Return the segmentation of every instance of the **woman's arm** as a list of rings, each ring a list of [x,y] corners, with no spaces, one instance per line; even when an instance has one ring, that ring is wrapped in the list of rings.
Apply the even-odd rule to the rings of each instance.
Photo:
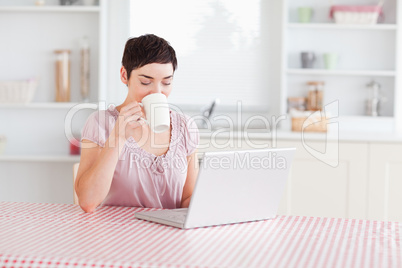
[[[118,156],[119,146],[106,146],[103,148],[94,143],[87,140],[83,140],[82,145],[80,164],[75,184],[75,188],[78,198],[79,204],[85,212],[93,212],[99,204],[103,201],[109,191],[113,176],[114,171],[118,160]]]
[[[187,172],[187,176],[182,195],[181,207],[184,208],[189,207],[190,202],[193,191],[198,174],[199,166],[199,164],[196,149],[191,155],[187,157],[188,167]]]
[[[108,193],[111,185],[115,169],[126,140],[125,134],[126,126],[132,128],[137,128],[139,132],[143,130],[140,126],[144,124],[142,120],[138,121],[138,118],[141,113],[141,109],[136,102],[121,108],[120,114],[112,131],[103,148],[96,144],[87,140],[83,140],[82,145],[80,164],[75,184],[75,188],[78,198],[79,204],[85,212],[93,212],[100,203],[104,200]]]

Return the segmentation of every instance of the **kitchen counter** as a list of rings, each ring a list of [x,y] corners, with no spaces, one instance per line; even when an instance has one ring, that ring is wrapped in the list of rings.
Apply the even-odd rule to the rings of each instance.
[[[216,129],[218,130],[208,131],[200,130],[200,137],[204,139],[215,138],[220,139],[237,138],[261,140],[267,139],[270,140],[274,139],[287,140],[300,140],[302,139],[310,141],[322,141],[326,140],[330,141],[357,142],[396,143],[402,142],[402,135],[391,132],[383,132],[351,131],[339,131],[339,133],[335,131],[331,131],[327,133],[311,133],[307,132],[303,133],[299,132],[294,132],[287,130],[277,130],[276,132],[263,129],[251,129],[247,131],[229,131],[229,129]]]
[[[339,140],[345,142],[356,142],[397,143],[402,142],[402,133],[397,134],[393,132],[395,127],[395,118],[391,117],[346,116],[340,116],[330,120],[328,126],[329,130],[328,133],[296,132],[291,132],[291,122],[290,117],[283,120],[278,120],[279,124],[274,123],[273,119],[268,116],[263,116],[270,125],[267,125],[260,122],[262,120],[250,120],[256,114],[247,114],[242,117],[241,120],[234,116],[229,120],[211,120],[212,125],[212,129],[202,129],[202,126],[199,127],[201,138],[208,139],[212,137],[220,139],[236,138],[249,138],[255,140],[270,140],[275,139],[296,141],[301,139],[303,134],[304,139],[310,141],[335,141]],[[248,128],[239,128],[239,122],[243,122],[243,124],[250,123]],[[276,125],[277,132],[270,131],[269,129],[274,129]],[[230,125],[234,131],[231,131]]]

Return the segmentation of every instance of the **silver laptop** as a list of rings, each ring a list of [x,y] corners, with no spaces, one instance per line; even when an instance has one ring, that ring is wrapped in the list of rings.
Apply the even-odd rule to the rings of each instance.
[[[287,149],[272,149],[214,152],[205,153],[200,165],[198,177],[192,196],[189,208],[151,211],[134,213],[136,218],[150,221],[185,229],[226,224],[272,219],[276,216],[294,155],[295,148]]]

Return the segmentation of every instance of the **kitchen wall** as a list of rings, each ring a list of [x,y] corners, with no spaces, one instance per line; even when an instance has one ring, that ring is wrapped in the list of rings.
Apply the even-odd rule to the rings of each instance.
[[[125,99],[126,87],[120,82],[119,73],[124,45],[129,35],[129,1],[101,1],[101,11],[97,12],[82,13],[51,11],[44,12],[12,10],[13,6],[33,6],[33,1],[27,0],[20,1],[0,0],[0,25],[13,25],[13,27],[0,27],[0,33],[4,38],[0,45],[0,80],[16,80],[34,77],[39,78],[39,84],[32,103],[40,106],[8,106],[0,105],[0,134],[8,137],[4,152],[0,157],[0,200],[19,201],[57,202],[61,203],[72,202],[72,164],[80,160],[76,158],[68,158],[70,146],[65,133],[65,119],[71,107],[67,106],[52,106],[55,97],[54,84],[54,49],[66,48],[71,50],[71,82],[72,86],[71,101],[80,103],[79,82],[79,42],[81,37],[89,33],[91,52],[91,89],[90,98],[92,102],[99,100],[104,101],[104,106],[111,104],[119,104]],[[270,16],[263,16],[263,31],[270,37],[263,56],[269,71],[266,74],[268,83],[264,88],[270,91],[271,98],[267,100],[267,106],[271,107],[273,114],[280,110],[277,101],[279,94],[280,30],[281,2],[277,1],[269,4],[263,1],[262,8],[269,10]],[[66,125],[71,125],[77,139],[88,115],[94,110],[85,109],[74,115],[72,122]],[[198,114],[200,107],[182,105],[183,110],[192,116]],[[236,122],[237,113],[218,106],[216,112],[228,114]],[[48,6],[58,6],[58,0],[44,1]],[[244,121],[257,111],[250,111],[245,113]]]
[[[39,75],[41,79],[34,102],[52,102],[54,98],[54,77],[53,72],[54,56],[52,52],[55,45],[73,49],[72,60],[72,82],[73,86],[72,101],[79,102],[78,39],[86,32],[91,32],[92,28],[96,29],[91,38],[92,55],[91,102],[105,101],[105,105],[112,103],[119,104],[124,100],[126,89],[119,79],[119,72],[124,44],[129,34],[129,22],[127,6],[128,0],[108,1],[101,1],[102,8],[98,15],[89,12],[89,25],[83,25],[82,18],[64,14],[66,18],[64,23],[51,23],[61,14],[44,14],[39,22],[31,22],[29,13],[19,14],[22,18],[18,19],[13,12],[0,10],[0,25],[9,25],[11,19],[13,28],[0,27],[0,35],[9,38],[20,38],[20,47],[7,40],[0,42],[0,80],[19,79]],[[75,158],[55,162],[48,159],[69,155],[69,143],[65,135],[65,118],[70,108],[33,107],[17,106],[9,107],[0,105],[0,135],[7,135],[7,143],[4,153],[0,158],[0,200],[31,200],[47,202],[72,202],[72,164],[80,160]],[[263,111],[250,109],[243,110],[243,123],[253,115],[262,115],[270,120],[272,115],[281,115],[282,60],[283,1],[262,1],[263,17],[262,30],[268,37],[262,57],[266,65],[266,84],[262,90],[269,90],[269,97],[266,101],[268,109]],[[349,121],[343,121],[343,126],[355,130],[365,124],[374,129],[392,130],[392,122],[382,120],[373,125],[371,121],[359,120],[359,125],[352,117]],[[88,108],[79,112],[73,117],[72,126],[73,132],[79,133],[87,117],[93,110]],[[238,113],[232,109],[218,106],[215,114],[226,114],[236,122]],[[200,106],[182,105],[183,110],[192,116],[199,113]],[[42,66],[32,65],[28,59],[41,57],[45,59]],[[34,36],[34,31],[49,32],[59,32],[57,36],[51,35]],[[14,1],[0,0],[0,8],[5,5],[15,5]],[[26,0],[17,3],[32,5],[32,1]],[[263,127],[263,123],[256,121],[254,127]],[[45,2],[57,5],[56,0]],[[37,194],[40,189],[44,190],[43,195]],[[40,156],[48,156],[45,160],[41,160]],[[41,52],[32,54],[31,49]],[[74,36],[68,40],[65,35]],[[66,27],[58,31],[61,26]]]

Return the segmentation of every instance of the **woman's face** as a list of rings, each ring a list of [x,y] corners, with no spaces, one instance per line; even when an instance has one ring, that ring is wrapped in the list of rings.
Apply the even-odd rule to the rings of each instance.
[[[156,63],[151,63],[139,68],[132,71],[129,80],[127,80],[127,72],[123,66],[120,72],[122,82],[128,85],[128,96],[131,101],[141,102],[144,97],[150,94],[157,93],[161,93],[169,97],[172,89],[173,75],[174,74],[173,67],[171,63],[164,64]]]

